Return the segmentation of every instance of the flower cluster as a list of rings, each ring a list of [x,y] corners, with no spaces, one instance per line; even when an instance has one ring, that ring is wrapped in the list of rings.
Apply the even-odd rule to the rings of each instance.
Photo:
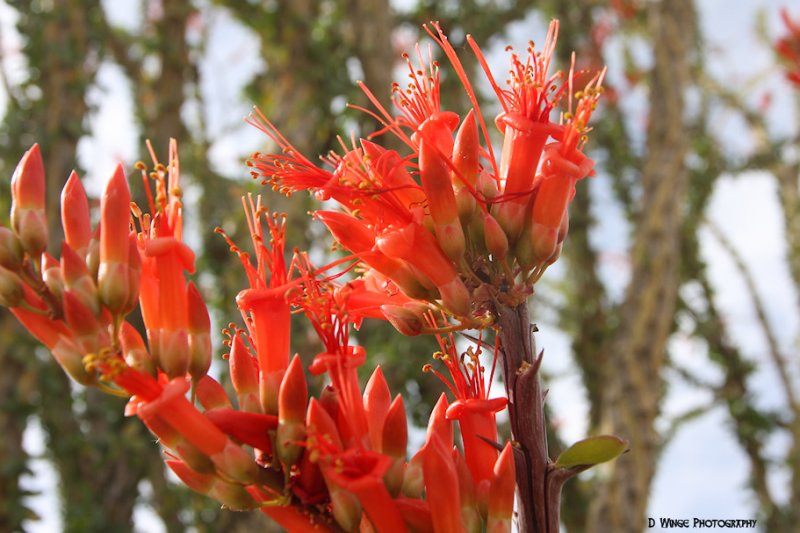
[[[77,382],[129,398],[125,413],[138,416],[165,447],[168,465],[186,485],[236,510],[260,509],[291,531],[510,531],[517,472],[511,443],[501,444],[494,415],[510,405],[507,397],[490,398],[489,389],[502,348],[493,331],[495,305],[517,306],[525,300],[542,271],[557,258],[568,227],[567,208],[578,180],[592,174],[593,162],[583,154],[587,124],[601,92],[602,72],[581,91],[573,92],[573,72],[549,74],[558,28],[553,22],[541,52],[531,45],[524,59],[512,53],[509,88],[498,86],[476,44],[468,38],[504,110],[495,120],[504,140],[498,164],[468,75],[438,25],[428,29],[462,80],[474,108],[463,118],[440,107],[439,65],[418,51],[419,65],[410,64],[409,88],[394,87],[398,115],[393,116],[365,89],[377,111],[368,111],[408,148],[405,155],[365,139],[342,144],[343,154],[329,153],[322,169],[303,156],[260,114],[252,120],[278,144],[283,153],[253,157],[254,173],[285,194],[305,189],[344,208],[314,212],[349,255],[319,268],[300,250],[287,255],[284,218],[268,212],[258,196],[242,199],[252,246],[240,247],[220,231],[242,263],[249,285],[235,299],[243,321],[225,329],[233,397],[208,372],[212,358],[211,321],[201,293],[186,277],[194,272],[194,254],[182,240],[183,211],[177,146],[172,141],[166,166],[152,153],[153,171],[139,163],[147,210],[132,203],[128,180],[119,166],[101,197],[99,225],[92,226],[89,203],[78,176],[72,173],[63,191],[61,209],[64,238],[59,259],[48,254],[44,166],[36,145],[21,160],[12,180],[11,228],[0,227],[0,299]],[[366,362],[366,352],[349,337],[365,318],[388,320],[403,334],[436,333],[441,349],[424,369],[438,374],[453,397],[442,394],[430,417],[424,446],[407,459],[408,429],[402,396],[393,397],[379,366],[362,391],[356,370]],[[298,354],[290,358],[291,314],[302,314],[316,331],[324,349],[305,366]],[[462,328],[478,328],[474,345],[461,352],[452,333]],[[144,337],[126,318],[138,304],[144,323]],[[307,376],[323,376],[326,384],[316,396]],[[566,99],[559,123],[551,122],[551,112]],[[457,420],[461,443],[453,436]]]
[[[402,154],[365,139],[341,144],[343,154],[329,153],[319,167],[296,150],[261,113],[250,119],[281,148],[281,154],[255,154],[251,160],[252,174],[286,195],[309,189],[321,200],[335,200],[344,211],[319,211],[314,215],[328,226],[336,242],[364,263],[370,276],[386,280],[388,290],[398,290],[415,302],[382,309],[385,316],[407,335],[428,331],[424,313],[440,307],[464,327],[487,327],[492,321],[495,301],[512,306],[523,302],[544,270],[558,258],[568,227],[567,207],[575,193],[575,182],[593,173],[593,161],[583,154],[588,122],[602,91],[603,72],[593,77],[582,91],[573,91],[574,71],[549,73],[559,26],[553,21],[541,51],[530,44],[525,59],[512,52],[508,88],[498,85],[475,41],[467,37],[503,109],[495,121],[504,139],[498,164],[474,90],[455,51],[436,22],[427,31],[444,52],[465,87],[473,108],[463,117],[441,108],[439,64],[417,50],[417,65],[407,56],[410,82],[407,87],[393,86],[397,115],[390,114],[366,87],[362,87],[377,110],[361,109],[376,118],[383,127],[377,134],[392,133],[407,149]],[[551,114],[566,99],[560,122],[553,122]]]

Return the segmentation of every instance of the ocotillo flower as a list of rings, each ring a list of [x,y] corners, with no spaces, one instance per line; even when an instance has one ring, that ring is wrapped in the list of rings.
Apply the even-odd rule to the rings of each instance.
[[[193,379],[198,380],[208,368],[209,356],[208,347],[202,338],[204,333],[208,333],[199,294],[193,294],[191,310],[185,273],[194,273],[194,253],[182,240],[182,194],[180,186],[180,167],[176,143],[173,139],[170,144],[169,161],[167,166],[161,165],[151,149],[155,170],[148,175],[143,164],[139,165],[149,204],[149,214],[143,214],[137,210],[140,228],[138,236],[138,249],[142,260],[139,299],[146,328],[151,352],[161,368],[172,378],[184,377],[191,367]],[[154,197],[149,184],[152,179],[155,189]]]
[[[238,256],[245,270],[250,287],[237,294],[236,301],[248,330],[258,362],[261,408],[266,413],[277,414],[277,393],[283,374],[289,363],[290,335],[290,305],[286,294],[297,285],[290,282],[284,256],[285,230],[285,217],[271,214],[261,205],[261,199],[250,196],[242,199],[256,261],[255,267],[250,261],[250,256],[236,245],[219,229]],[[267,233],[263,228],[262,217],[267,226]]]
[[[482,346],[478,345],[477,350],[471,348],[461,355],[456,351],[455,340],[451,334],[446,337],[438,336],[441,351],[434,354],[434,358],[441,361],[447,368],[450,375],[449,380],[431,365],[426,365],[425,369],[435,373],[447,386],[453,394],[455,398],[446,411],[447,420],[459,420],[466,462],[476,482],[491,479],[492,472],[497,456],[497,452],[492,443],[497,441],[497,428],[495,418],[495,413],[505,408],[508,402],[506,398],[488,398],[488,386],[491,382],[498,350],[493,349],[492,366],[488,382],[485,378],[485,369],[480,360]]]

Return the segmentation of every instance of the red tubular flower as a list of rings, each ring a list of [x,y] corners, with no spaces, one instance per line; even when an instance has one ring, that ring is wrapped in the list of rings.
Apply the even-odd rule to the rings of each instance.
[[[448,310],[459,316],[470,316],[470,295],[453,264],[444,254],[433,236],[423,227],[417,223],[413,222],[401,228],[395,229],[389,229],[383,232],[377,241],[379,249],[388,256],[397,258],[406,261],[425,275],[435,284],[440,293],[443,303]]]
[[[251,336],[254,337],[256,351],[261,371],[267,374],[284,371],[289,362],[290,328],[290,307],[286,300],[287,286],[280,286],[273,289],[248,289],[241,292],[237,298],[237,303],[242,311],[248,313],[252,320]]]
[[[47,246],[48,234],[45,207],[45,176],[43,162],[38,144],[34,144],[23,156],[12,175],[11,184],[12,205],[11,210],[11,224],[26,251],[37,260]]]
[[[142,418],[149,418],[155,416],[163,420],[189,442],[212,460],[219,471],[233,480],[245,484],[250,484],[256,481],[258,468],[250,455],[227,438],[224,433],[186,399],[185,395],[190,386],[185,379],[177,378],[168,383],[157,398],[149,401],[144,401],[138,405],[137,414]]]
[[[231,408],[220,407],[207,410],[203,413],[211,422],[225,434],[242,443],[267,453],[272,453],[272,444],[268,433],[278,427],[278,419],[271,415],[239,411]]]
[[[183,436],[158,415],[151,415],[140,419],[148,429],[158,440],[158,442],[168,450],[168,454],[178,457],[190,468],[194,471],[201,474],[215,474],[216,468],[212,460],[200,450],[192,444]],[[138,403],[134,406],[131,406],[131,410],[138,411]],[[126,415],[135,414],[126,412]]]
[[[226,507],[235,511],[245,511],[257,508],[258,504],[253,497],[242,485],[228,482],[211,475],[202,474],[195,471],[181,461],[169,460],[165,462],[183,483],[196,492],[208,495],[221,503]]]
[[[331,457],[322,467],[323,472],[327,479],[356,496],[376,531],[401,533],[407,531],[402,516],[383,483],[382,479],[384,474],[390,465],[390,461],[387,457],[377,453],[357,448],[353,448],[342,453]]]
[[[31,335],[48,348],[58,363],[75,381],[84,385],[88,385],[96,383],[94,372],[88,371],[83,364],[83,358],[85,354],[79,347],[70,330],[64,322],[53,320],[37,312],[20,307],[14,307],[9,310],[28,331]]]
[[[232,250],[236,251],[245,270],[251,288],[241,291],[237,296],[236,301],[245,321],[258,363],[260,374],[260,401],[262,412],[277,414],[277,392],[284,372],[289,362],[291,306],[287,300],[287,293],[298,285],[288,279],[287,268],[284,261],[285,225],[284,217],[269,214],[261,205],[261,199],[250,196],[242,200],[256,258],[256,266],[252,265],[248,255],[242,251],[226,237]],[[267,225],[268,236],[262,226],[262,215]]]
[[[186,280],[183,271],[194,272],[194,254],[186,245],[172,236],[174,230],[168,226],[168,220],[165,214],[160,213],[155,216],[153,223],[154,236],[146,240],[144,247],[145,262],[151,262],[155,265],[154,271],[157,281],[158,307],[156,324],[146,323],[149,329],[158,329],[157,358],[162,369],[171,377],[181,377],[186,374],[191,363],[191,353],[189,343],[188,302]],[[152,273],[153,269],[143,269],[143,273]]]
[[[296,301],[303,309],[323,344],[326,351],[317,355],[308,369],[313,376],[328,372],[332,386],[336,393],[340,434],[348,446],[369,446],[369,430],[357,373],[357,368],[365,361],[366,353],[363,347],[349,345],[349,330],[351,323],[347,310],[346,303],[336,299],[329,284],[314,277],[314,269],[306,257],[302,257],[298,264],[303,284],[303,296]]]
[[[443,361],[450,375],[449,380],[430,365],[425,366],[425,370],[434,372],[448,387],[455,396],[455,401],[448,407],[444,403],[446,420],[458,420],[463,441],[465,458],[473,477],[477,483],[490,479],[498,451],[488,442],[497,442],[497,432],[495,413],[505,408],[508,402],[506,398],[489,399],[484,375],[485,370],[480,361],[481,345],[476,351],[471,348],[460,357],[455,348],[455,340],[451,334],[447,337],[438,336],[441,351],[434,354],[434,358]],[[496,360],[496,347],[493,353],[492,373]]]
[[[561,141],[549,144],[545,149],[542,166],[542,176],[531,212],[530,245],[538,262],[547,262],[556,251],[558,243],[565,237],[558,233],[567,216],[567,208],[575,193],[575,182],[592,174],[594,162],[582,153],[588,129],[587,124],[602,92],[602,83],[605,72],[604,70],[589,82],[584,90],[578,93],[578,104],[574,115],[567,113],[567,120]]]
[[[324,223],[336,241],[346,249],[355,254],[359,254],[371,250],[375,243],[376,236],[374,231],[363,221],[351,215],[341,212],[333,211],[319,210],[314,212],[313,216]]]
[[[156,398],[140,403],[137,409],[138,417],[145,419],[156,416],[162,419],[206,455],[211,457],[223,452],[227,444],[227,438],[214,424],[201,413],[183,396],[189,390],[189,385],[185,379],[176,378],[170,381]]]

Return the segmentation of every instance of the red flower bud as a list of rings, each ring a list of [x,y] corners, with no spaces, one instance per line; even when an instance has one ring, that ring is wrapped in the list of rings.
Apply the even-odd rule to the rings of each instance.
[[[11,210],[11,224],[25,250],[33,257],[38,259],[47,246],[48,236],[45,205],[45,176],[43,162],[38,144],[34,144],[23,156],[16,168],[11,180],[12,205]]]
[[[391,394],[380,366],[377,366],[374,371],[365,388],[363,395],[364,410],[367,416],[368,429],[371,446],[374,451],[382,452],[382,438],[384,426],[391,401]]]
[[[61,198],[61,211],[62,225],[64,230],[65,240],[79,256],[85,256],[90,241],[92,237],[92,231],[88,199],[81,181],[76,172],[72,171],[62,191]]]
[[[497,460],[494,466],[488,505],[487,528],[487,533],[497,533],[510,532],[513,515],[514,497],[516,481],[513,451],[511,443],[507,443]]]

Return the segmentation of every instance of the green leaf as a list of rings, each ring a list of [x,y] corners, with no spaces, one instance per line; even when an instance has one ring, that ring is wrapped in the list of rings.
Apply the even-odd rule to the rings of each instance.
[[[579,466],[591,466],[612,460],[627,451],[628,442],[613,435],[601,435],[590,437],[577,442],[561,453],[556,461],[555,466],[561,468],[569,468]]]

